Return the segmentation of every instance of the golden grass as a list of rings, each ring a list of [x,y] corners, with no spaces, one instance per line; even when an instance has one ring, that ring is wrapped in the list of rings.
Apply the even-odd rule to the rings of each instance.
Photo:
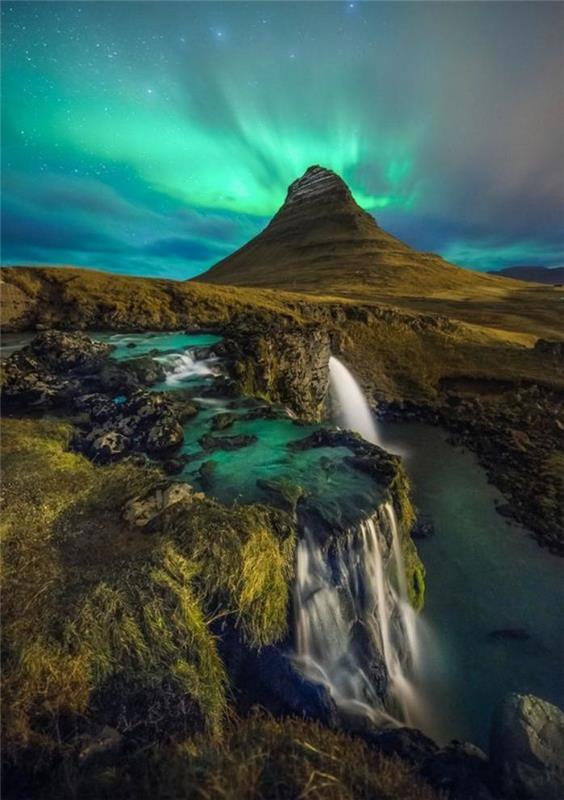
[[[4,677],[3,684],[5,746],[10,754],[30,745],[53,749],[60,745],[54,734],[59,718],[89,714],[94,697],[114,682],[153,693],[165,683],[179,698],[188,697],[211,735],[219,734],[227,714],[227,678],[209,622],[214,614],[232,614],[253,646],[274,642],[285,633],[295,534],[281,515],[258,507],[227,508],[211,501],[198,502],[167,529],[150,535],[128,528],[121,520],[121,508],[126,498],[150,488],[161,476],[157,470],[124,463],[98,468],[79,455],[65,451],[71,428],[56,421],[5,419],[3,445],[4,486],[2,536],[3,630]],[[267,581],[259,572],[268,565]]]
[[[257,714],[230,727],[220,748],[202,736],[170,746],[156,748],[113,769],[93,771],[84,776],[78,786],[80,797],[90,800],[101,797],[118,797],[124,800],[155,800],[167,798],[191,798],[202,800],[356,800],[436,800],[436,793],[414,776],[407,765],[394,758],[385,757],[369,749],[362,741],[311,722],[295,719],[276,720],[263,714]]]

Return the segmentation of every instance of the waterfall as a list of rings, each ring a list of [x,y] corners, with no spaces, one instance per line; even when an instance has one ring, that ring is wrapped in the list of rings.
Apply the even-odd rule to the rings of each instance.
[[[206,361],[195,359],[189,351],[181,353],[171,353],[156,357],[156,360],[163,364],[166,372],[166,383],[173,384],[177,384],[182,382],[187,378],[208,376],[214,373]]]
[[[332,356],[329,361],[330,384],[331,394],[338,409],[336,417],[342,427],[358,433],[369,442],[379,445],[379,439],[374,419],[367,401],[361,389],[348,369],[336,358]]]
[[[323,552],[310,531],[306,531],[297,548],[297,573],[294,597],[296,618],[296,664],[307,678],[326,687],[341,712],[367,718],[377,725],[396,724],[412,724],[419,718],[418,699],[413,680],[418,658],[415,615],[408,601],[405,574],[395,514],[391,503],[385,503],[374,516],[363,522],[330,552]]]
[[[342,714],[366,718],[376,725],[420,724],[427,714],[416,687],[420,660],[418,620],[409,600],[400,536],[392,502],[383,502],[371,517],[359,523],[357,528],[322,547],[312,530],[305,529],[297,549],[297,565],[294,595],[296,665],[308,679],[326,687]],[[370,442],[377,443],[378,437],[368,404],[353,376],[335,357],[330,358],[331,388],[339,407],[339,419],[347,428],[358,432]]]

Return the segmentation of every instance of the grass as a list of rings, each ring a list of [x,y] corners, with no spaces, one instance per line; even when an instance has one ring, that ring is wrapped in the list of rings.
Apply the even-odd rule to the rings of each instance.
[[[57,421],[5,419],[3,434],[4,493],[2,534],[3,582],[3,686],[5,751],[13,758],[30,746],[58,752],[61,720],[68,720],[75,733],[84,717],[94,716],[114,725],[117,704],[128,707],[121,725],[148,733],[141,717],[152,718],[162,734],[201,729],[218,737],[228,715],[228,680],[210,625],[213,616],[230,614],[237,621],[251,646],[273,643],[286,633],[290,578],[293,567],[294,531],[283,515],[258,506],[230,508],[203,499],[168,523],[165,529],[149,535],[129,528],[120,519],[124,499],[148,490],[162,477],[155,468],[141,468],[126,462],[98,468],[79,455],[66,451],[71,428]]]
[[[60,421],[6,418],[3,433],[4,492],[2,525],[3,593],[3,715],[4,755],[10,795],[48,800],[120,798],[166,800],[183,796],[206,799],[285,798],[373,798],[431,800],[435,796],[400,761],[380,756],[359,740],[299,719],[276,720],[261,714],[235,720],[226,672],[211,627],[212,619],[230,614],[251,646],[272,644],[286,634],[296,535],[287,515],[261,506],[226,506],[204,499],[168,517],[152,535],[131,529],[122,522],[121,508],[126,497],[145,493],[162,480],[159,470],[126,462],[100,467],[66,450],[71,428]],[[125,735],[128,745],[80,766],[77,755],[81,740],[100,725],[109,725]]]
[[[75,777],[75,794],[85,800],[118,797],[122,800],[171,800],[182,797],[203,800],[295,800],[299,798],[315,800],[436,800],[437,795],[417,778],[405,764],[395,758],[385,757],[371,750],[360,740],[306,721],[289,718],[277,720],[262,714],[256,714],[228,726],[222,746],[218,747],[205,736],[197,736],[185,741],[155,747],[132,755],[118,764],[95,768]],[[42,796],[50,800],[55,796],[47,790]]]

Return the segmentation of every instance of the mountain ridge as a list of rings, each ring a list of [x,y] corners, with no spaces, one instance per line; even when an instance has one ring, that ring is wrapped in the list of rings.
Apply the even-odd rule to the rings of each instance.
[[[436,254],[417,251],[379,226],[374,217],[358,205],[345,181],[337,173],[315,164],[289,186],[285,201],[263,231],[238,250],[220,261],[195,280],[199,282],[305,290],[351,288],[351,281],[364,291],[376,288],[378,281],[385,281],[387,290],[398,288],[407,281],[423,282],[426,293],[466,287],[477,282],[484,287],[494,287],[500,279],[496,277],[473,272],[449,263]]]
[[[487,274],[495,275],[506,278],[510,278],[521,281],[541,283],[551,285],[555,285],[564,283],[564,266],[549,267],[539,266],[512,266],[495,271],[491,271]]]

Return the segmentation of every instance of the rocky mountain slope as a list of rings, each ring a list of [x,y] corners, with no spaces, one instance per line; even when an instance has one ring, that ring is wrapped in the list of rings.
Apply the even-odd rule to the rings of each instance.
[[[345,182],[335,172],[314,165],[289,187],[286,200],[264,231],[233,254],[222,260],[196,281],[218,284],[276,288],[324,296],[336,296],[363,302],[391,303],[415,310],[445,314],[475,324],[492,326],[510,331],[555,335],[562,327],[559,320],[564,292],[500,278],[454,266],[435,254],[418,252],[381,228],[374,219],[357,204]]]

